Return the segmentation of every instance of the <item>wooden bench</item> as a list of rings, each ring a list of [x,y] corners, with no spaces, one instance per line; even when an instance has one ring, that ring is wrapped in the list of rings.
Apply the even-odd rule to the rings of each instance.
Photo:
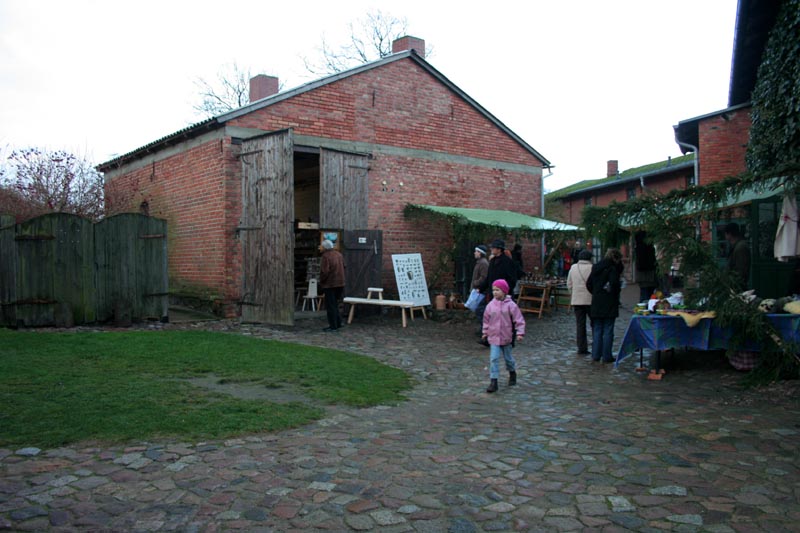
[[[343,302],[350,305],[347,324],[351,324],[354,317],[355,308],[357,304],[366,305],[375,305],[395,307],[400,307],[402,318],[402,326],[407,328],[406,314],[405,312],[408,308],[412,320],[414,320],[414,309],[421,309],[424,318],[427,318],[423,307],[415,307],[413,302],[409,301],[394,300],[382,299],[383,288],[368,288],[368,293],[367,298],[345,297]],[[377,299],[371,298],[375,294],[379,295]]]

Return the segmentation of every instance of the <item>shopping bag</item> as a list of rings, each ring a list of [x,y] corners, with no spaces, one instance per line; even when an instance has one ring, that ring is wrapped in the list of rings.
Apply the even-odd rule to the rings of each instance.
[[[469,309],[474,312],[476,311],[482,299],[482,296],[478,289],[472,289],[472,290],[466,303],[465,302],[465,306]]]

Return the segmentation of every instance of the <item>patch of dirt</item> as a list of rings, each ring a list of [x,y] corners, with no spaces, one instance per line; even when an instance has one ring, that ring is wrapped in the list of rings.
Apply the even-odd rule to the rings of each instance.
[[[213,374],[208,374],[201,377],[188,378],[184,380],[195,386],[241,399],[250,400],[264,400],[275,403],[300,403],[311,404],[317,407],[329,407],[305,395],[298,388],[288,384],[282,384],[278,386],[272,386],[263,382],[249,381],[232,381]]]

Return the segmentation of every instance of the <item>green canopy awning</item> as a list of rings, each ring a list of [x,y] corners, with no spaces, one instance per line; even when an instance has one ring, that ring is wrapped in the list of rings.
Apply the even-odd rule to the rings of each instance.
[[[677,214],[682,217],[698,215],[704,212],[721,210],[749,204],[755,201],[764,200],[774,197],[780,197],[783,193],[782,178],[771,178],[745,188],[740,192],[731,195],[717,205],[702,207],[698,201],[687,200]],[[627,228],[641,226],[644,222],[643,216],[637,213],[622,216],[619,222],[620,227]]]
[[[579,227],[560,222],[548,220],[511,211],[438,206],[416,204],[414,207],[449,216],[461,217],[472,223],[501,227],[511,230],[518,229],[541,231],[579,231]]]

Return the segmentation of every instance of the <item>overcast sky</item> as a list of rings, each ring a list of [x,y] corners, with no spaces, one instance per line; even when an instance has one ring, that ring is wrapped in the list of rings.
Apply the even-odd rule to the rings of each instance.
[[[323,36],[329,44],[344,43],[349,33],[348,24],[375,10],[408,21],[408,34],[424,39],[433,52],[430,63],[555,165],[544,186],[551,191],[584,179],[605,177],[607,160],[618,159],[620,171],[680,155],[671,127],[680,121],[726,108],[737,0],[535,0],[489,3],[407,0],[398,3],[365,0],[282,2],[240,0],[236,2],[180,1],[0,0],[0,150],[32,146],[73,151],[99,164],[199,121],[191,106],[197,101],[196,78],[213,80],[223,65],[235,62],[243,68],[278,76],[286,90],[310,80],[302,57],[316,58]]]

